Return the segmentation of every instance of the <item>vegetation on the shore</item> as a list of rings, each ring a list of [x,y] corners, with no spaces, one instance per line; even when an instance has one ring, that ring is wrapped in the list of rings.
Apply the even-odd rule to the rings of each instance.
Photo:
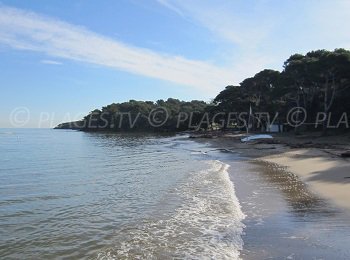
[[[282,72],[271,70],[264,70],[258,73],[253,77],[245,79],[239,86],[229,86],[218,95],[213,102],[217,105],[213,109],[219,111],[247,111],[251,105],[255,111],[268,112],[272,114],[278,111],[282,120],[286,118],[286,113],[293,107],[303,107],[307,113],[306,127],[310,123],[310,127],[315,128],[314,122],[317,115],[322,122],[321,126],[325,132],[327,125],[332,119],[327,117],[331,114],[334,120],[339,120],[345,112],[350,111],[350,51],[343,49],[337,49],[333,51],[319,50],[310,52],[305,55],[295,54],[289,57],[284,63],[284,68]]]
[[[344,49],[335,49],[334,51],[320,50],[309,52],[305,55],[295,54],[289,57],[284,63],[283,70],[279,71],[264,69],[253,76],[244,80],[238,85],[228,86],[216,96],[212,103],[208,104],[202,101],[195,101],[187,102],[170,98],[165,101],[160,99],[156,102],[131,100],[127,102],[108,105],[100,110],[96,109],[76,124],[77,128],[88,130],[95,129],[130,130],[130,128],[137,130],[178,131],[190,129],[190,125],[200,124],[200,128],[207,128],[214,123],[225,121],[227,113],[249,111],[251,106],[254,111],[265,112],[278,116],[274,119],[284,124],[286,115],[292,107],[302,107],[307,113],[306,127],[321,128],[325,132],[329,123],[344,116],[344,112],[350,111],[350,52]],[[166,123],[160,127],[155,127],[149,124],[149,114],[156,109],[161,107],[166,109],[168,113]],[[183,113],[192,113],[192,117],[179,120]],[[324,123],[316,126],[312,123],[316,118]],[[67,124],[61,124],[57,128],[75,128]],[[132,116],[120,118],[121,113],[128,113]],[[209,115],[209,121],[202,118],[205,113]],[[157,117],[165,116],[158,112]],[[220,116],[213,116],[220,112]],[[346,127],[345,120],[342,127]],[[119,114],[119,119],[114,115]]]
[[[208,105],[208,104],[203,101],[194,100],[189,102],[177,100],[179,99],[168,98],[166,101],[162,100],[159,100],[155,102],[149,101],[141,101],[131,100],[127,102],[119,103],[114,103],[93,111],[88,115],[84,117],[82,121],[72,122],[60,124],[57,128],[69,128],[87,130],[93,131],[97,130],[120,131],[182,131],[187,130],[189,124],[198,125]],[[182,116],[192,114],[192,117],[184,118],[179,118]]]

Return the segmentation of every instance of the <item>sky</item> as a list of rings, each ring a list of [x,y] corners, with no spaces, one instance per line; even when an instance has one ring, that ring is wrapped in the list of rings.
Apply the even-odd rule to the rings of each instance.
[[[154,101],[171,97],[183,100],[200,100],[209,101],[228,85],[237,84],[265,68],[282,70],[283,62],[294,53],[305,53],[311,50],[343,48],[350,49],[350,35],[348,31],[350,23],[350,1],[344,0],[257,0],[253,1],[237,0],[103,0],[26,0],[0,0],[0,127],[52,127],[64,121],[78,120],[91,111],[114,102],[122,102],[132,99]]]

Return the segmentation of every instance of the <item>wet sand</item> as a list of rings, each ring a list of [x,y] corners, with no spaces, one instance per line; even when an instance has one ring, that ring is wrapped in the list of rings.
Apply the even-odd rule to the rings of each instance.
[[[349,159],[341,158],[318,149],[294,149],[275,155],[270,155],[259,158],[259,160],[270,162],[286,167],[287,170],[297,175],[303,182],[307,183],[312,190],[321,196],[330,200],[338,206],[346,209],[350,211],[350,163]]]
[[[297,175],[300,180],[307,184],[310,189],[321,197],[331,201],[333,204],[350,212],[350,158],[343,158],[339,155],[345,151],[350,151],[350,140],[348,136],[315,139],[311,137],[303,138],[301,144],[299,139],[292,136],[276,136],[274,140],[276,143],[253,142],[249,143],[240,143],[240,137],[228,135],[220,138],[209,140],[213,147],[225,152],[233,152],[249,158],[253,161],[258,161],[269,162],[284,167],[286,171]]]
[[[302,182],[294,175],[287,172],[277,165],[261,162],[252,163],[248,161],[245,170],[238,171],[233,162],[231,173],[231,178],[235,182],[236,192],[242,206],[242,210],[246,215],[244,222],[246,226],[243,237],[244,245],[240,256],[244,259],[350,259],[350,250],[348,246],[350,242],[350,223],[348,214],[315,194]]]
[[[350,189],[347,187],[349,182],[345,175],[349,173],[347,161],[338,157],[318,149],[291,149],[283,145],[269,144],[243,144],[229,138],[218,138],[210,140],[200,140],[208,145],[221,154],[219,159],[231,165],[230,176],[235,185],[236,194],[240,201],[243,211],[247,216],[244,222],[246,226],[243,237],[244,246],[240,256],[244,259],[350,259],[350,215],[348,209],[350,203],[345,200]],[[239,154],[245,163],[236,163],[237,158],[231,154]],[[319,172],[323,169],[323,174],[315,174],[314,171]]]

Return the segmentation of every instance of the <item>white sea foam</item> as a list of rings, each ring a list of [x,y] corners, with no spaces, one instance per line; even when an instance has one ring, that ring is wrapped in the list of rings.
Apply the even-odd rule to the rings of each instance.
[[[167,259],[171,258],[192,259],[239,259],[240,251],[243,247],[242,234],[244,226],[242,222],[245,216],[242,211],[227,170],[229,166],[219,161],[207,161],[208,169],[192,173],[190,178],[176,189],[172,195],[179,197],[181,204],[174,212],[149,219],[132,227],[128,226],[118,232],[116,241],[119,241],[114,249],[108,250],[104,253],[99,254],[99,259],[118,259],[122,258],[145,259]]]

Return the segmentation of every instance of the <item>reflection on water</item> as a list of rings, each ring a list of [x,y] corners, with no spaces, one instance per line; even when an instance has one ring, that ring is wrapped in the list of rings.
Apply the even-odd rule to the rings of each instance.
[[[276,165],[259,162],[252,165],[235,154],[219,152],[208,145],[198,144],[178,137],[159,135],[89,133],[59,130],[11,130],[13,134],[1,129],[0,146],[0,259],[7,259],[98,258],[102,259],[125,258],[179,258],[236,259],[242,247],[242,237],[245,244],[241,253],[244,259],[350,259],[350,232],[349,217],[312,193],[296,177]],[[233,188],[227,170],[235,183]],[[220,160],[231,164],[230,169]]]
[[[13,134],[0,134],[0,259],[52,259],[57,257],[70,259],[91,258],[111,258],[114,254],[116,258],[155,257],[158,253],[163,258],[200,256],[210,258],[222,258],[228,255],[231,260],[237,258],[242,244],[241,237],[243,216],[227,173],[226,164],[191,153],[198,144],[166,135],[94,133],[88,133],[62,130],[34,129],[16,129]]]

